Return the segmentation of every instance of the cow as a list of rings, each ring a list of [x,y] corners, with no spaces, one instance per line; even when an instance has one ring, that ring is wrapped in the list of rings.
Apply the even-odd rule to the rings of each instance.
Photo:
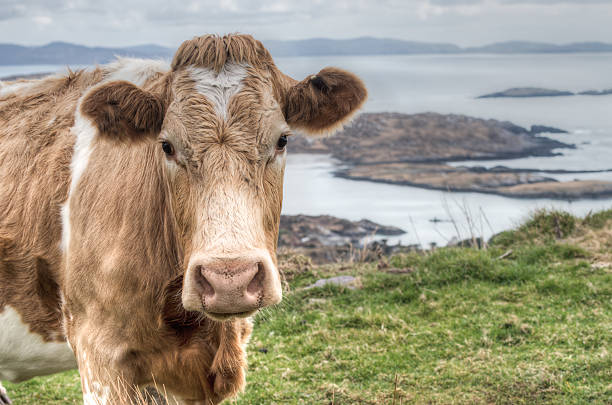
[[[0,83],[0,380],[20,381],[78,367],[85,404],[134,404],[147,386],[161,387],[171,404],[215,404],[242,391],[245,385],[246,347],[252,328],[251,317],[261,308],[278,303],[283,295],[276,254],[288,136],[295,130],[311,135],[330,134],[342,126],[363,104],[368,94],[362,81],[352,73],[329,66],[299,82],[281,72],[262,43],[247,35],[206,35],[183,42],[169,66],[166,62],[124,58],[105,65],[34,80]],[[9,403],[6,391],[0,386],[0,402]]]

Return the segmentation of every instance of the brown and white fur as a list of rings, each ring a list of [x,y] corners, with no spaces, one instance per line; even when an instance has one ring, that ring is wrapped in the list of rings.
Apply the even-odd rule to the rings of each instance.
[[[180,404],[214,404],[241,391],[245,385],[246,347],[251,330],[250,316],[262,307],[280,302],[282,293],[276,253],[286,151],[279,140],[295,129],[315,134],[332,132],[348,119],[366,100],[365,86],[354,74],[330,67],[299,82],[281,73],[262,44],[247,35],[201,36],[182,43],[170,66],[154,61],[123,59],[90,71],[71,72],[39,80],[1,84],[0,95],[0,380],[16,381],[79,367],[85,404],[133,403],[140,389],[154,383],[168,392],[170,400]]]

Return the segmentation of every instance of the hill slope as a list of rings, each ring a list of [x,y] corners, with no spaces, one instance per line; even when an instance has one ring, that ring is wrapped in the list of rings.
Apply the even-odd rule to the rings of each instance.
[[[300,403],[309,404],[433,404],[610,404],[612,398],[612,209],[580,220],[561,212],[540,212],[515,230],[496,235],[486,251],[467,248],[446,248],[424,253],[413,253],[382,259],[377,263],[343,263],[314,266],[303,256],[284,255],[280,259],[290,288],[282,304],[258,314],[249,350],[249,369],[246,392],[237,399],[236,404]],[[6,384],[16,403],[27,405],[81,403],[79,380],[75,371],[14,385]],[[329,286],[323,288],[303,289],[317,279],[333,275],[351,275],[358,278],[357,289]]]

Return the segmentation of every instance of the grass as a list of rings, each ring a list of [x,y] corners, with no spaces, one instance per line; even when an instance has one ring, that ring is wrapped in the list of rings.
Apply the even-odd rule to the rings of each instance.
[[[249,369],[246,392],[230,404],[612,404],[612,265],[609,261],[612,240],[598,240],[612,233],[612,209],[581,220],[559,212],[539,212],[519,228],[495,236],[487,250],[464,248],[444,248],[426,253],[414,253],[392,257],[385,264],[367,263],[312,266],[304,259],[290,258],[295,265],[287,271],[291,291],[280,305],[258,315],[249,350]],[[16,404],[52,404],[81,403],[77,372],[68,372],[15,385],[5,384]],[[362,287],[354,290],[332,286],[306,290],[301,288],[317,279],[336,275],[353,275],[360,278]]]

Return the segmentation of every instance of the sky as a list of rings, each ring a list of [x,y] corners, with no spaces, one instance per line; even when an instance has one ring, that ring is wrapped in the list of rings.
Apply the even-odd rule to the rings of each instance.
[[[176,46],[186,39],[207,33],[219,33],[238,32],[251,34],[260,40],[277,39],[300,39],[317,37],[346,38],[369,36],[431,42],[453,43],[464,46],[481,45],[493,42],[512,40],[524,40],[560,43],[587,41],[612,42],[612,0],[270,0],[266,1],[246,0],[27,0],[0,0],[0,43],[14,43],[26,45],[39,45],[54,41],[64,41],[93,46],[127,46],[152,43],[167,46]]]

